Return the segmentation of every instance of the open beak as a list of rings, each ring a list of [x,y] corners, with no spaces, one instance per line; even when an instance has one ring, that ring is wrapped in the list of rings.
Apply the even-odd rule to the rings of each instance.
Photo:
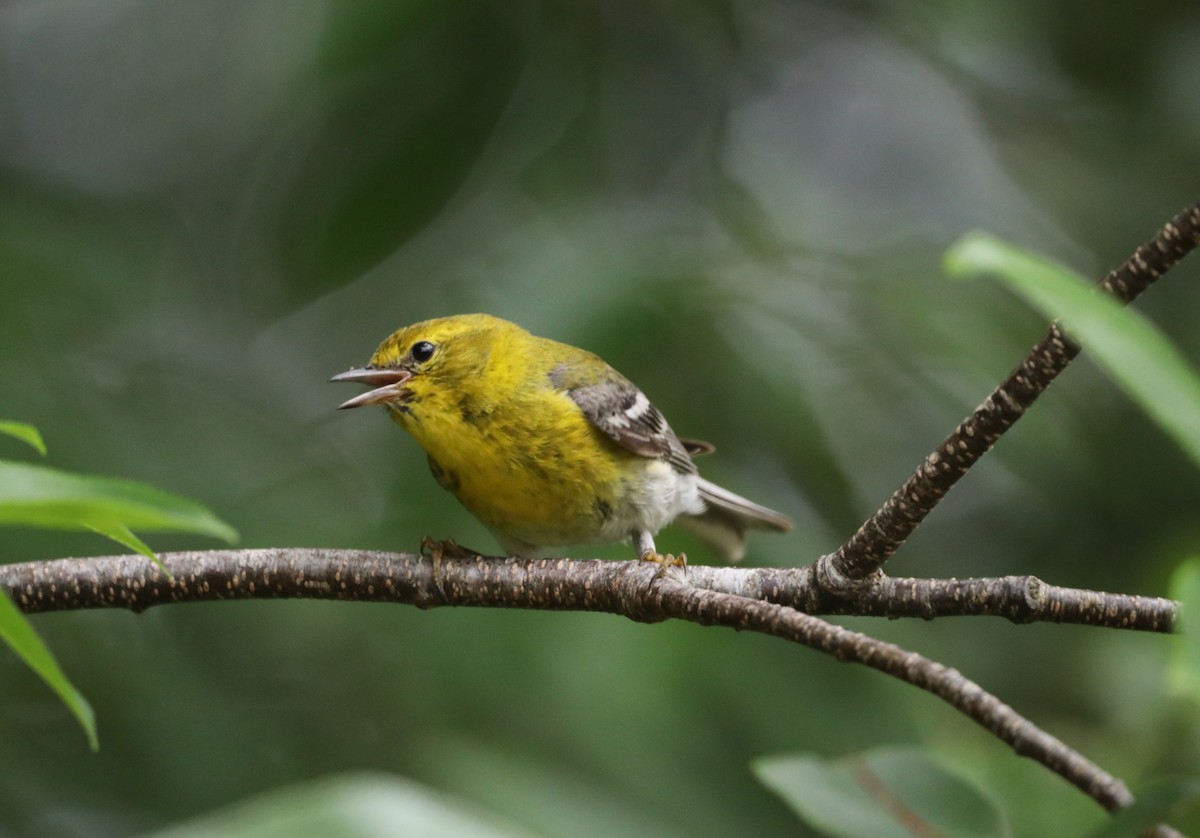
[[[411,371],[394,368],[360,368],[347,371],[331,377],[330,382],[351,382],[372,385],[373,389],[352,398],[339,405],[338,409],[354,408],[372,405],[402,398],[408,394],[403,386],[412,376]]]

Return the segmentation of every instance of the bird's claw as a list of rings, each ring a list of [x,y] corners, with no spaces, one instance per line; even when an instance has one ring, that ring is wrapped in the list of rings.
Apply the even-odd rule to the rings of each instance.
[[[661,554],[655,551],[647,551],[640,556],[641,561],[653,562],[659,564],[664,570],[669,567],[678,567],[685,568],[687,565],[687,559],[686,554],[681,553],[677,555],[669,554]]]
[[[448,597],[441,575],[441,567],[444,560],[461,560],[475,557],[478,553],[460,545],[452,539],[438,540],[427,535],[422,538],[420,551],[423,556],[428,556],[432,562],[432,582],[445,601]]]
[[[437,540],[427,535],[422,538],[421,545],[421,554],[430,556],[437,564],[443,559],[465,559],[477,557],[477,552],[458,544],[454,539]]]

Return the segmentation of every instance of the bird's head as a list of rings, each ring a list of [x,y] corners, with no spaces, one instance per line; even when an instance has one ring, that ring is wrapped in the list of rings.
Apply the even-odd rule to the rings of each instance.
[[[486,314],[467,314],[428,320],[399,329],[381,343],[365,367],[348,370],[329,379],[335,382],[352,382],[370,385],[372,389],[342,403],[340,409],[382,404],[395,411],[404,412],[409,404],[442,393],[460,391],[463,383],[481,375],[494,347],[514,334],[523,334],[523,330],[514,324]]]

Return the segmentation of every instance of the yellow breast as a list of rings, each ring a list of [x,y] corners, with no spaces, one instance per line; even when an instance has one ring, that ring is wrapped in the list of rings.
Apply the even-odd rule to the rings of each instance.
[[[544,389],[501,404],[457,397],[452,403],[440,392],[428,392],[391,413],[428,454],[434,476],[443,487],[452,492],[469,511],[489,527],[533,544],[566,544],[599,539],[617,503],[624,468],[640,466],[644,461],[621,448],[597,431],[565,393]]]

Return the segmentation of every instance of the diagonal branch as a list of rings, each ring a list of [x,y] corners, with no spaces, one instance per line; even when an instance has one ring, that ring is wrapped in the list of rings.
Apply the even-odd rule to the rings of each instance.
[[[672,618],[763,633],[796,642],[849,662],[868,666],[938,696],[1010,746],[1063,777],[1110,811],[1129,805],[1134,800],[1124,784],[953,669],[894,645],[841,627],[783,605],[694,585],[700,568],[661,568],[646,562],[498,559],[482,558],[438,561],[424,556],[324,549],[276,549],[160,554],[173,579],[140,556],[131,555],[0,566],[0,584],[26,612],[113,607],[140,611],[155,604],[253,598],[309,598],[405,602],[424,608],[452,605],[608,612],[647,622]]]
[[[951,488],[1025,412],[1079,352],[1081,348],[1063,334],[1056,322],[1052,324],[1046,336],[1035,346],[1017,368],[925,460],[897,491],[866,521],[844,546],[819,561],[817,567],[822,587],[835,593],[849,590],[876,574]],[[1200,204],[1194,204],[1175,216],[1149,241],[1140,246],[1128,259],[1105,277],[1098,287],[1125,303],[1131,302],[1155,280],[1200,244]]]
[[[1109,811],[1129,806],[1134,800],[1125,784],[1037,726],[954,669],[890,643],[827,622],[819,618],[778,605],[694,587],[685,582],[664,578],[654,586],[662,614],[706,625],[717,625],[763,633],[797,642],[836,657],[839,661],[861,663],[936,695],[1013,748],[1018,755],[1031,758],[1067,780]]]

